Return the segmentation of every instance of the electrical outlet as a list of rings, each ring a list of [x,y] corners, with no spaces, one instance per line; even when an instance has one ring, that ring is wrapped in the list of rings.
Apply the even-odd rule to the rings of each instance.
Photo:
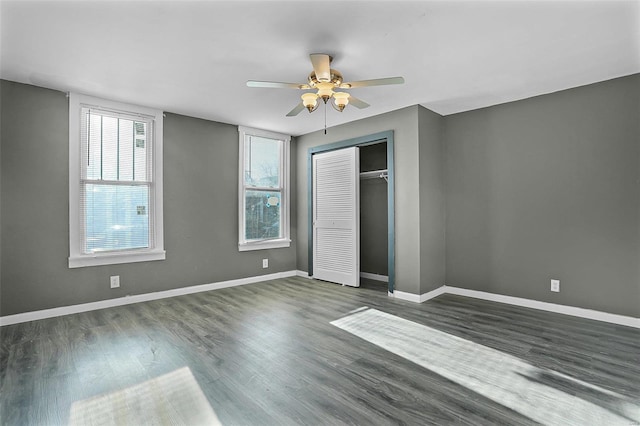
[[[262,267],[264,268],[268,268],[268,259],[263,259],[262,262]]]
[[[560,292],[560,280],[552,279],[551,280],[551,286],[550,290],[553,292]]]
[[[120,277],[118,276],[111,276],[110,279],[110,288],[116,288],[120,287]]]

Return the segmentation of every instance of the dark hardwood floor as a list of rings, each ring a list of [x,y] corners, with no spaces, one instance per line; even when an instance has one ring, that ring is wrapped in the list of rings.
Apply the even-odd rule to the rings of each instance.
[[[421,305],[388,298],[385,285],[368,284],[359,289],[295,277],[2,327],[0,354],[0,420],[5,425],[43,425],[70,424],[72,407],[89,399],[95,417],[102,400],[95,397],[117,393],[188,367],[222,425],[376,424],[559,424],[553,410],[562,412],[562,424],[584,424],[587,406],[592,424],[613,423],[631,425],[640,423],[640,330],[621,326],[446,294]],[[370,332],[394,346],[394,339],[415,339],[414,359],[363,338],[331,322],[366,311],[382,318]],[[535,414],[517,400],[547,390],[552,397]],[[515,388],[520,381],[506,382],[500,378],[526,376],[527,390]],[[395,319],[392,339],[383,336],[389,314]],[[140,413],[142,405],[136,405],[139,414],[152,424],[164,423],[150,413]],[[185,405],[174,397],[164,404]],[[165,422],[180,424],[178,414]]]

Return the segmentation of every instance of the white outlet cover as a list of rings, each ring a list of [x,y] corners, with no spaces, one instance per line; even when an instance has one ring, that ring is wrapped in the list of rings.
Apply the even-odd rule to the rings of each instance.
[[[110,279],[110,287],[112,288],[116,288],[120,287],[120,285],[119,276],[111,276]]]
[[[560,290],[560,281],[555,279],[551,279],[551,291],[554,292],[559,292]]]
[[[263,268],[268,268],[268,259],[264,259],[263,258],[262,263]]]

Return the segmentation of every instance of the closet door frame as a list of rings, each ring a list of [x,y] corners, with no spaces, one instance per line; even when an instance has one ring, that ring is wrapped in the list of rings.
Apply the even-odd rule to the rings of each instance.
[[[363,146],[386,142],[388,179],[387,202],[387,212],[388,222],[387,226],[388,238],[388,294],[392,296],[395,288],[395,235],[394,168],[394,134],[392,130],[382,132],[355,138],[309,148],[307,161],[308,183],[308,271],[309,276],[313,276],[313,184],[313,155],[319,153],[357,146]]]

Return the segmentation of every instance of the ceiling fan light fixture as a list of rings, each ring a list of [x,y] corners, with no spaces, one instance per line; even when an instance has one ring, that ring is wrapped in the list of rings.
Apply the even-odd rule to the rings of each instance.
[[[345,92],[336,92],[333,94],[334,102],[332,105],[335,109],[341,112],[342,112],[349,102],[349,94]]]
[[[301,95],[302,101],[304,106],[310,113],[314,111],[317,107],[318,105],[317,98],[318,96],[314,93],[303,93],[305,94]]]
[[[292,83],[268,81],[257,81],[251,80],[246,83],[248,87],[281,88],[307,90],[315,90],[315,93],[311,92],[305,93],[301,96],[302,100],[285,116],[290,117],[298,115],[304,108],[313,113],[319,106],[318,97],[325,103],[325,114],[327,102],[333,98],[331,106],[341,113],[349,104],[356,108],[361,109],[369,107],[369,104],[345,92],[336,92],[336,90],[357,88],[373,86],[379,86],[404,83],[404,77],[393,77],[344,82],[342,74],[337,70],[329,67],[333,59],[330,55],[317,53],[309,55],[314,70],[308,75],[307,83]]]
[[[332,89],[334,87],[332,83],[326,82],[322,82],[317,84],[318,91],[317,94],[325,103],[332,97],[334,93]]]

